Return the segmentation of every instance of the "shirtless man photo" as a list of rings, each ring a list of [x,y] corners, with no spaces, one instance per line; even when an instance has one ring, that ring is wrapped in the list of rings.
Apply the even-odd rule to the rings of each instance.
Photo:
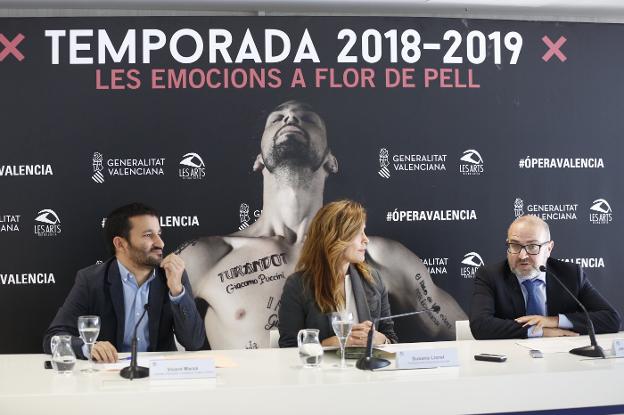
[[[268,116],[261,141],[261,151],[256,158],[253,169],[263,174],[263,204],[262,213],[256,222],[227,236],[209,236],[188,242],[178,251],[184,261],[196,297],[208,303],[205,321],[207,337],[212,349],[231,349],[269,347],[269,330],[277,328],[277,312],[284,282],[294,270],[309,221],[323,204],[324,185],[328,176],[338,172],[338,163],[328,144],[325,122],[309,105],[296,101],[288,101],[276,107]],[[393,314],[431,307],[434,303],[440,307],[440,311],[426,313],[412,318],[417,321],[417,329],[432,340],[454,339],[454,321],[468,318],[452,297],[433,283],[426,267],[418,257],[399,242],[379,237],[370,237],[366,261],[380,272],[388,291]]]

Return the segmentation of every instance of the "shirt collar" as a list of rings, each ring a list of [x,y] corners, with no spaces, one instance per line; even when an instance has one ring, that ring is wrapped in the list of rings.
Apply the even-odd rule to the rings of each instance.
[[[126,283],[130,280],[134,281],[136,284],[136,279],[134,275],[118,260],[115,262],[117,262],[122,281],[126,282]],[[155,276],[155,269],[153,269],[153,270],[149,277],[146,281],[145,283],[149,283]]]
[[[523,282],[527,280],[539,280],[543,282],[545,285],[546,281],[546,277],[545,272],[541,272],[536,276],[521,277],[514,274],[516,277],[520,285],[521,283],[521,286]]]

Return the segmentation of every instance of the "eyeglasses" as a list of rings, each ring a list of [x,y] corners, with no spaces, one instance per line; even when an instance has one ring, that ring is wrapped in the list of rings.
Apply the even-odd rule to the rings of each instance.
[[[551,241],[547,241],[539,244],[530,244],[524,245],[516,243],[512,243],[508,242],[506,244],[507,248],[507,252],[511,254],[518,254],[524,249],[528,255],[537,255],[540,253],[541,247],[549,243]]]

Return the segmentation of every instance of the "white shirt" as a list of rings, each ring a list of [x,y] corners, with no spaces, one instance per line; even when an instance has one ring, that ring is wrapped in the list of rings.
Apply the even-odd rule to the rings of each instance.
[[[356,324],[360,323],[358,314],[354,295],[350,276],[348,273],[345,277],[345,299],[346,303],[345,306],[345,310],[352,313],[355,325]]]

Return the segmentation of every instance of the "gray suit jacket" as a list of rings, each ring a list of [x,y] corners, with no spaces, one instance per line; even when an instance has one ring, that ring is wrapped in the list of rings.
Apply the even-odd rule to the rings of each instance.
[[[81,349],[83,344],[82,340],[78,337],[77,320],[80,315],[100,315],[100,333],[97,340],[110,342],[119,350],[123,343],[125,315],[122,281],[116,259],[112,258],[106,262],[88,267],[78,271],[75,282],[63,305],[58,311],[44,336],[43,348],[46,353],[50,353],[50,341],[53,335],[68,334],[72,336],[72,346],[77,357],[84,357]],[[178,304],[171,303],[164,271],[157,267],[156,278],[150,282],[148,303],[150,307],[147,314],[148,320],[150,345],[148,351],[175,351],[174,331],[179,342],[188,350],[197,350],[201,348],[206,338],[204,325],[195,305],[191,288],[186,272],[183,274],[182,281],[186,292]]]
[[[320,329],[319,337],[321,341],[335,335],[331,325],[330,316],[321,312],[315,301],[313,292],[302,273],[298,272],[290,276],[286,282],[282,294],[279,311],[279,321],[278,326],[280,334],[279,347],[297,347],[297,335],[300,329],[309,328]],[[361,321],[373,321],[377,318],[391,315],[387,292],[378,272],[372,269],[373,285],[362,278],[354,266],[350,266],[349,271],[359,319]],[[394,322],[390,319],[379,322],[377,330],[384,334],[392,343],[397,343],[398,339],[394,331]]]

